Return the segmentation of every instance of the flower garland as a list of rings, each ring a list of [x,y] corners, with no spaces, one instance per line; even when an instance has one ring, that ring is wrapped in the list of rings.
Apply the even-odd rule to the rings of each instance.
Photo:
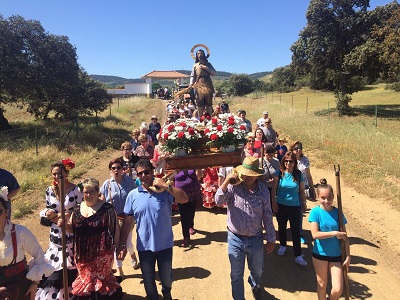
[[[244,144],[246,140],[246,127],[240,118],[231,114],[221,114],[217,117],[212,117],[210,122],[208,122],[204,133],[210,140],[207,145],[220,148],[221,147],[227,147],[231,145],[237,147],[241,144]]]

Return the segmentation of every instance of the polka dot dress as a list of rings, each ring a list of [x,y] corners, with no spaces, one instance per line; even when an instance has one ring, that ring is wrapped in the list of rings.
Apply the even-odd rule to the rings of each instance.
[[[62,271],[62,241],[61,228],[56,225],[53,222],[50,229],[50,245],[45,254],[45,260],[54,267],[56,272],[58,271]],[[46,300],[57,299],[64,300],[64,289],[51,286],[39,287],[36,294],[35,300]],[[82,202],[83,196],[76,186],[66,195],[64,203],[66,213],[71,213],[76,205]],[[52,188],[48,187],[46,191],[46,208],[51,209],[58,213],[61,211],[61,203],[57,198]],[[66,244],[66,251],[67,265],[68,269],[76,269],[73,257],[73,236],[67,233],[66,236],[67,243]],[[72,288],[68,286],[68,291],[70,294]]]

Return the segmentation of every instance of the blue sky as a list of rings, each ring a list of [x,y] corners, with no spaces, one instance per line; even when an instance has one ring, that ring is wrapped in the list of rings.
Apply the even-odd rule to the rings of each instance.
[[[34,19],[40,21],[45,30],[53,34],[69,36],[70,41],[77,49],[78,61],[89,74],[112,75],[127,78],[138,78],[154,70],[189,70],[194,62],[189,53],[193,45],[201,43],[206,44],[210,49],[211,54],[209,60],[218,71],[247,74],[272,70],[290,63],[291,59],[290,47],[298,38],[299,31],[306,25],[305,15],[309,2],[304,0],[205,0],[195,1],[173,0],[168,1],[156,0],[66,0],[0,0],[0,13],[5,19],[12,15],[19,15],[27,19]],[[392,0],[370,0],[370,9],[390,3]]]

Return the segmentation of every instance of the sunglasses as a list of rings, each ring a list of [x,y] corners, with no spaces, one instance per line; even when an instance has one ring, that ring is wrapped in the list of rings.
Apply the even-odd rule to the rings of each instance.
[[[295,151],[300,150],[302,150],[302,148],[298,147],[296,147],[292,149]]]
[[[284,163],[293,163],[295,161],[291,160],[284,160]]]
[[[133,149],[131,148],[126,148],[128,149],[122,149],[125,151],[129,151]]]
[[[139,177],[143,175],[148,175],[152,172],[149,170],[142,170],[144,171],[137,172],[137,176],[139,176]]]
[[[121,166],[117,166],[115,167],[111,167],[112,170],[119,170],[123,168]]]
[[[0,210],[0,217],[5,211],[6,213],[7,209],[4,209]]]

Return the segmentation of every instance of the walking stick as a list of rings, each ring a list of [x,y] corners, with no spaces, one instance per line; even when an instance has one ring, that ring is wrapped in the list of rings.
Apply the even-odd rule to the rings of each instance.
[[[341,197],[340,178],[340,165],[334,165],[335,174],[336,180],[336,187],[337,195],[338,209],[339,229],[340,231],[344,232],[344,227],[343,214]],[[342,266],[344,283],[344,287],[345,299],[348,300],[350,299],[349,292],[349,284],[347,270],[346,266]],[[346,240],[341,239],[342,257],[342,262],[344,262],[346,258]]]
[[[60,171],[59,182],[59,196],[61,208],[61,217],[63,221],[61,228],[62,240],[62,248],[63,270],[63,280],[64,294],[64,298],[65,300],[69,300],[68,287],[68,275],[66,251],[66,233],[65,206],[64,202],[65,198],[65,185],[64,180],[61,169]]]

